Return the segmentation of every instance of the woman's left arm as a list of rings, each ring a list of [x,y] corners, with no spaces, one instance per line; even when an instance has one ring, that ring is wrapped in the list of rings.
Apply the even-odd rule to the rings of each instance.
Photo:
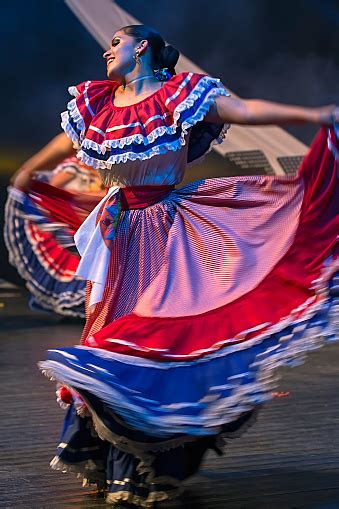
[[[335,122],[339,122],[339,107],[335,105],[330,105],[318,108],[303,107],[292,105],[285,105],[278,103],[256,99],[242,99],[230,97],[220,96],[215,99],[211,108],[205,117],[205,121],[213,123],[226,123],[248,125],[275,125],[312,123],[330,125]]]

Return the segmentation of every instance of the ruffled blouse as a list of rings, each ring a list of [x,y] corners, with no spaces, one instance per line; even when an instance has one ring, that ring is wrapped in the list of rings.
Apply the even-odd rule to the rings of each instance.
[[[226,96],[230,95],[218,79],[195,73],[181,73],[174,76],[158,90],[146,98],[132,105],[120,107],[114,105],[114,94],[119,84],[112,81],[87,81],[68,89],[75,98],[69,102],[67,111],[62,114],[62,127],[73,142],[78,151],[77,157],[86,164],[98,169],[106,185],[168,185],[180,183],[188,163],[195,161],[207,153],[214,143],[222,143],[229,125],[206,123],[204,118],[217,96]]]

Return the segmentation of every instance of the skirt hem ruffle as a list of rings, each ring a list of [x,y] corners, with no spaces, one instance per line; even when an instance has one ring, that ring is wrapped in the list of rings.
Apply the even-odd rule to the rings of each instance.
[[[182,494],[184,488],[178,488],[170,491],[152,492],[145,498],[128,491],[121,491],[113,493],[108,493],[106,498],[106,502],[108,503],[125,502],[129,504],[133,504],[135,506],[145,508],[153,508],[156,502],[162,502],[176,498]]]
[[[321,286],[317,291],[322,294],[321,299],[293,322],[288,316],[286,320],[286,328],[282,330],[280,324],[276,332],[272,326],[269,333],[236,345],[230,346],[191,362],[158,362],[88,347],[81,346],[70,349],[53,351],[53,359],[38,364],[46,376],[70,387],[81,394],[84,389],[106,404],[123,419],[125,423],[154,437],[154,429],[162,439],[174,434],[199,436],[206,435],[219,435],[222,426],[237,419],[240,415],[271,399],[279,378],[276,372],[279,367],[303,364],[307,352],[320,348],[323,344],[337,340],[338,325],[335,311],[336,307],[335,300],[329,294],[329,288],[324,289],[324,277],[328,284],[336,268],[333,264],[324,270]],[[193,399],[188,393],[182,396],[182,401],[167,401],[162,407],[179,408],[181,412],[173,412],[169,417],[166,412],[161,415],[145,403],[142,407],[139,400],[134,400],[132,395],[127,397],[122,381],[120,390],[115,382],[112,388],[106,382],[103,374],[108,366],[113,374],[115,362],[127,365],[134,370],[151,368],[150,373],[158,384],[161,376],[163,384],[181,368],[194,367],[202,363],[198,370],[209,369],[214,373],[213,362],[218,362],[219,378],[209,379],[210,386],[220,386],[220,392],[212,391],[213,399],[206,405],[199,404],[202,395],[209,394],[212,387],[203,386],[200,393],[200,398]],[[228,374],[227,354],[235,352],[239,361],[239,372]],[[94,363],[101,364],[99,376],[93,370]],[[136,407],[141,412],[136,422]],[[244,355],[243,361],[238,357]],[[91,371],[93,375],[84,374]],[[202,381],[205,374],[201,373]]]

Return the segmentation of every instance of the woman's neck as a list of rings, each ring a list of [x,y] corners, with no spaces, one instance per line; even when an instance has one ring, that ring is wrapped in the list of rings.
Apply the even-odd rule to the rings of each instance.
[[[123,86],[124,90],[127,87],[131,86],[132,84],[140,81],[149,80],[155,77],[154,76],[153,74],[149,74],[151,75],[146,75],[137,77],[130,81],[125,83]]]
[[[129,84],[127,77],[126,78],[126,87],[121,86],[116,89],[114,96],[114,100],[113,104],[116,106],[121,107],[129,106],[135,104],[141,100],[145,99],[154,93],[162,87],[162,83],[159,82],[156,77],[153,76],[147,79],[137,79],[147,75],[145,74],[132,78],[133,82]]]
[[[121,95],[126,94],[126,96],[130,96],[135,97],[152,92],[159,88],[159,82],[154,75],[152,70],[147,68],[141,71],[136,75],[130,74],[125,76],[125,82],[121,86],[119,92]]]

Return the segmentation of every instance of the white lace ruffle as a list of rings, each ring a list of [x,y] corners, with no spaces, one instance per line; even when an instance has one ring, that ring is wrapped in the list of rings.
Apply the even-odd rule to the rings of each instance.
[[[75,98],[70,101],[67,106],[67,110],[61,114],[61,126],[62,128],[73,143],[76,149],[80,148],[81,143],[84,138],[86,129],[84,121],[82,116],[79,111],[76,103],[76,97],[80,95],[76,87],[72,86],[68,88],[68,92],[75,97]],[[75,123],[78,132],[76,132],[69,121],[70,116]]]
[[[149,159],[157,155],[165,154],[170,150],[175,151],[181,148],[186,142],[180,138],[175,141],[176,142],[166,143],[152,148],[141,153],[137,153],[130,151],[126,152],[122,154],[116,154],[111,156],[105,161],[90,156],[83,150],[79,150],[77,156],[83,163],[96,169],[111,169],[113,164],[126,163],[127,161],[144,160]]]
[[[68,104],[68,111],[62,113],[62,127],[76,147],[80,149],[77,156],[82,162],[96,169],[110,169],[113,164],[124,163],[128,161],[145,160],[165,153],[170,150],[176,151],[186,144],[186,139],[189,129],[202,120],[210,109],[216,96],[231,96],[219,80],[208,76],[204,76],[185,99],[174,109],[173,116],[174,120],[172,125],[156,127],[148,136],[137,134],[114,140],[105,140],[99,144],[85,137],[85,127],[83,119],[77,107],[76,100],[71,100]],[[181,132],[176,140],[158,145],[147,150],[147,146],[153,143],[157,139],[167,135],[172,135],[176,133],[183,112],[191,108],[207,90],[212,82],[214,86],[206,96],[203,102],[190,117],[181,123]],[[141,153],[136,153],[131,150],[127,150],[122,154],[112,154],[106,161],[87,155],[86,150],[90,149],[100,154],[104,154],[117,148],[121,149],[133,144],[145,145],[145,150]],[[213,140],[208,151],[216,144],[220,144],[224,140],[226,133],[230,126],[225,124],[217,139]],[[69,121],[70,116],[75,123],[79,134],[75,131]],[[69,91],[74,95],[78,92],[75,87],[70,87]]]
[[[296,318],[293,314],[270,328],[260,336],[237,345],[226,347],[199,359],[189,362],[159,362],[97,349],[91,349],[94,354],[121,363],[156,369],[182,368],[208,362],[214,358],[220,358],[236,351],[252,348],[288,326],[292,326],[293,330],[279,341],[273,348],[269,346],[256,357],[252,366],[254,379],[251,383],[241,384],[241,378],[248,378],[248,371],[237,375],[237,380],[225,376],[225,384],[232,385],[233,389],[231,394],[226,396],[222,395],[200,414],[194,417],[194,429],[192,429],[192,417],[189,411],[190,403],[184,403],[188,410],[183,414],[156,415],[139,406],[138,411],[143,412],[144,418],[141,430],[154,435],[155,428],[163,436],[176,433],[194,435],[198,426],[200,427],[199,434],[218,434],[221,426],[237,419],[243,413],[255,408],[256,406],[272,399],[272,393],[277,387],[278,376],[277,369],[284,366],[300,365],[304,360],[307,353],[319,348],[327,342],[338,340],[338,322],[335,303],[329,310],[328,293],[329,279],[338,268],[333,260],[324,270],[315,287],[317,294],[322,294],[321,302],[316,303],[307,310],[301,318]],[[119,408],[120,415],[136,412],[137,403],[123,396],[117,389],[113,391],[103,382],[52,360],[38,363],[44,374],[79,390],[83,388],[94,394],[112,408]],[[307,323],[319,312],[323,312],[325,316],[312,323]],[[90,349],[80,345],[80,349]]]
[[[9,187],[9,195],[5,205],[5,216],[4,239],[9,256],[9,263],[15,267],[19,274],[26,281],[26,287],[40,307],[47,311],[53,311],[61,315],[84,318],[84,312],[79,309],[80,306],[84,306],[85,298],[85,288],[80,288],[76,290],[59,292],[53,292],[50,288],[47,293],[45,286],[41,285],[37,279],[33,277],[30,262],[27,258],[24,247],[18,237],[21,231],[17,229],[17,219],[20,213],[14,206],[15,201],[22,203],[25,195],[16,188]],[[24,228],[29,225],[29,220],[30,216],[25,215],[24,224]],[[29,242],[29,228],[26,229],[26,235]],[[41,266],[44,266],[44,261],[40,259]],[[35,253],[38,259],[38,252]]]

